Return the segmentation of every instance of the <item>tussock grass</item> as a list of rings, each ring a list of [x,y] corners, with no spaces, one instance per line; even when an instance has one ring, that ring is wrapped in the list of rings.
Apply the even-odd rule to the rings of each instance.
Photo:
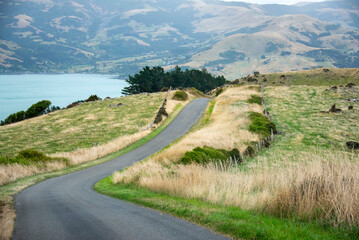
[[[284,181],[278,183],[274,198],[269,201],[267,210],[279,216],[293,217],[297,217],[308,220],[320,220],[333,226],[344,225],[353,226],[359,228],[359,154],[342,153],[326,153],[310,155],[304,155],[302,160],[293,166],[285,168],[279,173]]]
[[[245,135],[243,126],[249,127],[248,111],[260,113],[262,110],[258,104],[248,104],[247,99],[256,92],[249,88],[229,88],[215,100],[216,103],[207,124],[200,124],[200,128],[191,132],[179,141],[143,163],[139,163],[125,171],[116,173],[112,177],[112,183],[124,186],[135,186],[175,197],[177,196],[187,199],[197,199],[230,208],[235,207],[258,213],[264,212],[289,221],[301,220],[303,224],[316,223],[318,228],[327,226],[325,231],[341,232],[347,230],[347,235],[341,235],[341,239],[356,239],[359,234],[359,153],[346,149],[345,141],[359,139],[359,131],[357,119],[359,119],[358,103],[349,103],[346,99],[357,97],[358,88],[324,91],[329,87],[296,86],[294,87],[268,87],[265,92],[267,106],[282,134],[277,136],[275,141],[270,148],[244,163],[240,168],[231,167],[221,171],[212,164],[202,165],[193,164],[187,165],[178,164],[178,159],[196,146],[202,147],[207,145],[219,149],[230,149],[236,147],[242,150],[245,144],[256,140],[258,136],[250,133]],[[328,110],[333,103],[345,110],[341,113],[324,113],[320,111]],[[346,110],[349,104],[354,105],[354,110]],[[258,239],[267,239],[268,235],[263,235]],[[303,238],[311,239],[310,235]]]
[[[203,166],[194,164],[190,165],[170,165],[165,167],[161,164],[154,162],[147,164],[147,169],[138,175],[115,173],[112,180],[116,183],[135,183],[139,186],[158,192],[166,192],[173,196],[200,199],[213,203],[239,207],[243,209],[269,212],[277,216],[283,216],[311,220],[320,220],[331,225],[345,224],[359,227],[359,200],[359,156],[347,153],[318,153],[302,155],[300,160],[294,157],[290,159],[284,158],[279,159],[275,162],[262,157],[259,162],[251,165],[250,170],[245,171],[233,168],[226,171],[220,171],[212,165]],[[133,173],[131,169],[127,170]]]

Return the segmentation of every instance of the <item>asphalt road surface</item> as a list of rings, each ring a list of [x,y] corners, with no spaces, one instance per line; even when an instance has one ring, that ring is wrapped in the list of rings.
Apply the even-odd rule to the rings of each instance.
[[[196,123],[204,111],[208,103],[208,99],[196,99],[186,106],[173,122],[159,135],[144,145],[122,156],[108,162],[77,172],[47,180],[24,190],[15,197],[15,208],[17,214],[13,239],[44,240],[66,239],[87,240],[95,239],[128,240],[163,240],[181,239],[196,240],[227,239],[226,237],[213,233],[207,229],[202,228],[196,225],[156,211],[96,193],[92,188],[95,183],[116,171],[127,167],[153,154],[183,135]]]

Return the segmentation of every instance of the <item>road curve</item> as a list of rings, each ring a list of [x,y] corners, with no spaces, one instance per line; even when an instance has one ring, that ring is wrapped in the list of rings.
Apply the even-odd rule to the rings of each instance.
[[[96,193],[92,188],[95,183],[116,171],[127,167],[153,154],[183,135],[196,123],[204,111],[208,103],[208,99],[196,99],[187,105],[177,117],[165,130],[152,140],[138,148],[122,156],[108,162],[77,172],[47,180],[24,190],[15,197],[16,218],[13,239],[47,240],[62,239],[91,240],[108,239],[115,240],[119,239],[128,240],[152,239],[157,240],[185,239],[196,240],[227,239],[226,237],[218,235],[196,225],[156,211]]]

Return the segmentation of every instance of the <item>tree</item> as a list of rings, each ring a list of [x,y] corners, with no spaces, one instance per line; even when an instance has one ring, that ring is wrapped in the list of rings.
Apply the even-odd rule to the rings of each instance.
[[[163,67],[156,67],[150,68],[147,66],[139,72],[139,73],[129,77],[126,81],[130,85],[121,92],[125,95],[143,93],[141,92],[156,92],[160,91],[164,87],[194,87],[202,91],[206,92],[224,84],[225,84],[226,80],[223,76],[217,77],[212,76],[206,69],[198,70],[190,70],[182,71],[180,67],[176,66],[174,70],[165,73]]]
[[[25,118],[27,119],[39,116],[44,114],[46,110],[51,104],[51,102],[47,100],[42,100],[44,101],[40,101],[32,105],[25,113]]]

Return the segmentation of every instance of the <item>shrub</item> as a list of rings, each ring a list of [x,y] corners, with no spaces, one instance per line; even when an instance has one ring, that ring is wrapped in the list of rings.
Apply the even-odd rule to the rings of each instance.
[[[103,100],[96,95],[92,95],[86,100],[84,101],[86,102],[90,102],[99,100]]]
[[[238,149],[234,149],[230,151],[219,149],[211,148],[213,147],[204,146],[203,148],[199,147],[196,148],[191,151],[185,153],[185,155],[180,159],[179,163],[183,164],[187,164],[196,163],[205,165],[206,164],[220,160],[224,160],[225,161],[234,156],[238,159],[239,159],[239,153]]]
[[[224,89],[222,88],[220,88],[216,90],[215,95],[216,97],[220,95],[220,94],[224,92]]]
[[[20,164],[24,165],[39,164],[43,164],[47,162],[60,161],[62,161],[66,163],[66,165],[70,165],[69,160],[65,158],[52,158],[46,155],[41,152],[31,149],[26,149],[28,150],[24,150],[17,154],[14,158],[6,157],[1,157],[0,160],[0,164]]]
[[[187,93],[181,90],[177,90],[179,91],[176,91],[172,99],[174,100],[185,101],[189,98],[188,97]]]
[[[27,119],[43,115],[48,107],[51,105],[51,102],[47,100],[42,100],[44,101],[40,101],[32,105],[25,113],[25,118]]]
[[[25,118],[25,113],[24,111],[20,111],[20,112],[15,113],[8,116],[5,120],[1,122],[1,125],[5,125],[18,122],[24,120]]]
[[[43,100],[38,102],[34,104],[28,109],[26,111],[20,111],[16,113],[9,115],[3,122],[2,120],[0,125],[5,125],[22,121],[26,119],[32,118],[35,117],[40,116],[47,113],[61,109],[58,107],[54,107],[50,108],[51,102],[47,100]]]
[[[251,112],[249,116],[252,122],[251,123],[249,127],[250,132],[254,132],[266,137],[271,135],[271,129],[273,129],[273,133],[277,133],[275,124],[267,119],[264,115],[259,113],[253,112]]]
[[[164,92],[166,92],[170,89],[168,87],[164,87],[159,91]]]
[[[67,109],[75,107],[79,105],[84,102],[86,102],[82,100],[80,101],[74,102],[69,105],[66,107]]]
[[[251,95],[251,97],[246,101],[249,103],[255,103],[261,105],[262,101],[262,98],[260,96],[256,95]]]

